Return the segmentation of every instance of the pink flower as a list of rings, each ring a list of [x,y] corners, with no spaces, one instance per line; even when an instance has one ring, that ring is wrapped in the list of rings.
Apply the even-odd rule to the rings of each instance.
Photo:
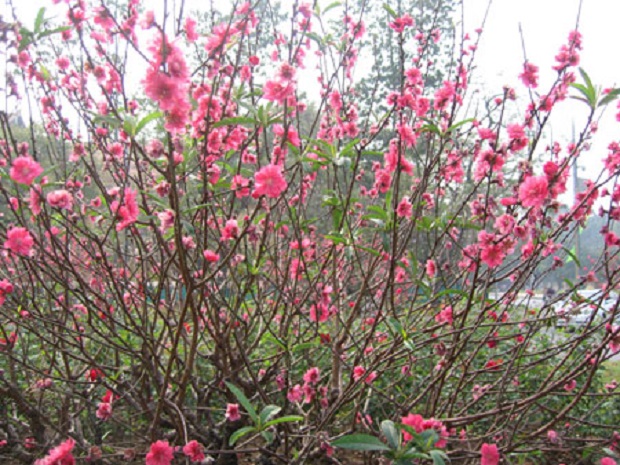
[[[239,229],[237,220],[231,219],[226,222],[224,229],[222,231],[222,235],[221,240],[224,241],[231,240],[238,237]]]
[[[263,195],[267,195],[268,197],[275,198],[279,197],[287,188],[287,183],[282,173],[282,167],[277,165],[270,164],[264,167],[255,174],[255,188],[252,195],[255,199]]]
[[[536,88],[538,85],[538,70],[539,70],[538,66],[528,62],[524,63],[524,68],[523,73],[519,75],[520,80],[521,79],[525,86],[532,88]]]
[[[433,429],[439,434],[440,438],[434,445],[435,447],[442,448],[447,445],[446,439],[449,435],[446,427],[441,421],[433,419],[424,419],[420,414],[410,414],[400,420],[402,424],[412,427],[416,433],[421,433],[426,430]],[[404,441],[410,441],[413,437],[411,434],[403,430],[403,437]]]
[[[610,331],[612,334],[612,338],[611,338],[609,343],[609,347],[612,353],[616,353],[620,352],[620,327],[615,326],[611,326]]]
[[[263,97],[267,100],[276,102],[280,104],[284,104],[287,99],[294,96],[295,89],[293,83],[290,81],[284,81],[282,82],[278,81],[268,80],[265,84],[263,88]]]
[[[56,208],[62,209],[71,210],[73,203],[73,197],[71,193],[66,190],[62,189],[53,191],[47,194],[47,201],[50,206]]]
[[[451,306],[447,306],[438,313],[435,317],[435,321],[440,324],[453,324],[453,310]]]
[[[617,463],[614,459],[607,457],[603,458],[602,457],[600,465],[617,465]]]
[[[355,366],[353,372],[353,377],[354,381],[357,381],[363,377],[366,371],[366,370],[364,367],[360,366]]]
[[[287,394],[287,398],[289,402],[296,403],[301,402],[301,401],[303,397],[303,391],[300,385],[298,384],[291,388]]]
[[[528,176],[519,187],[519,198],[523,206],[528,207],[534,207],[541,208],[549,194],[548,189],[548,182],[546,176],[537,176],[539,177]]]
[[[108,402],[101,402],[98,406],[96,413],[96,417],[104,421],[109,419],[112,415],[112,404]]]
[[[7,294],[13,293],[14,287],[10,282],[5,279],[2,280],[0,280],[0,304],[1,306],[4,302]]]
[[[167,209],[162,212],[157,213],[157,216],[161,223],[160,230],[163,232],[165,232],[170,228],[174,226],[175,216],[175,212],[169,209]]]
[[[219,261],[220,257],[217,253],[210,250],[205,250],[203,253],[203,257],[207,262],[212,263]]]
[[[28,230],[26,228],[18,227],[12,227],[7,233],[7,239],[4,244],[4,247],[19,255],[28,256],[33,245],[34,241]]]
[[[227,404],[227,410],[226,408],[225,418],[229,421],[233,422],[239,420],[241,417],[238,404]]]
[[[190,458],[191,462],[200,462],[205,459],[204,450],[204,446],[195,440],[192,440],[185,445],[182,450],[185,455]]]
[[[497,445],[484,443],[481,448],[481,460],[480,465],[498,465],[500,456],[498,450]]]
[[[185,23],[185,30],[188,41],[192,42],[196,41],[199,37],[199,35],[196,31],[196,21],[189,17],[187,17]]]
[[[525,131],[523,126],[519,124],[511,124],[507,126],[507,131],[511,141],[510,147],[512,151],[517,151],[521,150],[526,147],[528,143],[528,139],[525,134]]]
[[[429,277],[432,278],[435,276],[436,272],[436,265],[433,259],[428,259],[425,266],[426,272]]]
[[[410,201],[407,197],[403,197],[403,198],[398,205],[397,208],[396,212],[398,217],[400,217],[411,218],[413,213],[412,209],[412,205]]]
[[[568,392],[574,390],[577,385],[577,384],[576,380],[573,379],[564,385],[564,389]]]
[[[309,369],[308,369],[306,373],[304,374],[303,379],[306,383],[310,384],[310,385],[318,383],[318,382],[320,378],[320,371],[318,367],[313,367]]]
[[[30,191],[29,200],[28,198],[30,208],[32,212],[35,216],[40,214],[41,210],[41,198],[40,191],[35,188],[31,188]]]
[[[557,443],[558,441],[558,436],[557,432],[553,430],[549,430],[547,434],[547,437],[549,441],[553,443]]]
[[[120,221],[116,226],[116,231],[121,231],[137,221],[139,211],[136,199],[137,193],[130,188],[125,188],[124,193],[124,198],[120,201],[114,201],[111,205],[111,210],[116,213]]]
[[[151,445],[149,453],[147,453],[146,458],[146,465],[170,465],[174,457],[174,450],[167,441],[163,441],[159,440],[152,444]]]
[[[34,465],[75,465],[75,460],[72,454],[72,450],[74,446],[75,442],[71,437],[69,439],[55,448],[51,450],[45,458],[36,461]]]
[[[9,173],[12,180],[22,184],[31,185],[36,178],[43,173],[43,169],[38,162],[28,156],[21,156],[16,158],[13,162]]]
[[[393,22],[389,23],[389,27],[398,33],[402,33],[406,27],[412,27],[414,24],[414,19],[408,14],[404,14],[402,17],[396,18]]]

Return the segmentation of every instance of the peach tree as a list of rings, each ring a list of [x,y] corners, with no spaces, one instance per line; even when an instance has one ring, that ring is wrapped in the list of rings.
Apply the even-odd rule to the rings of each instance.
[[[485,463],[564,454],[567,462],[613,454],[620,438],[617,431],[618,390],[605,376],[606,362],[620,350],[618,302],[604,309],[602,303],[618,286],[616,221],[620,218],[620,142],[611,142],[600,174],[570,196],[569,169],[588,148],[602,110],[617,99],[620,89],[600,90],[578,66],[583,41],[578,31],[571,32],[551,65],[556,80],[545,90],[538,85],[538,65],[525,61],[519,89],[509,89],[470,112],[468,87],[481,30],[447,39],[458,43],[444,70],[434,63],[439,29],[386,4],[387,31],[394,36],[396,83],[374,109],[361,111],[358,84],[364,72],[366,22],[374,18],[346,5],[296,2],[282,23],[268,1],[236,2],[228,12],[212,7],[192,15],[185,4],[164,2],[151,11],[145,2],[66,0],[40,10],[33,24],[3,20],[2,41],[6,57],[5,108],[0,114],[0,261],[0,456],[42,464],[72,464],[79,456],[97,464],[137,459],[150,465],[210,461],[217,463],[375,463],[380,454],[397,463]],[[605,221],[599,238],[604,252],[553,300],[535,301],[533,292],[547,273],[578,262],[569,246],[576,230],[595,214]],[[570,96],[582,99],[587,120],[571,144],[543,142],[549,119]],[[558,299],[591,308],[590,318],[572,332],[556,328]],[[583,302],[575,291],[595,281],[601,297]]]

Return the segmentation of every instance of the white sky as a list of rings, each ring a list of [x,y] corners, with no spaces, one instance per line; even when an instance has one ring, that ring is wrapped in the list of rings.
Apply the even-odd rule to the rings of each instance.
[[[523,61],[519,24],[522,28],[528,59],[540,67],[540,91],[544,92],[555,78],[555,72],[551,70],[557,50],[566,40],[569,31],[574,29],[579,8],[579,0],[493,0],[476,59],[477,69],[472,82],[485,94],[500,93],[503,86],[509,85],[522,90],[518,78]],[[620,86],[620,61],[617,50],[620,39],[620,28],[617,23],[620,16],[620,0],[583,0],[579,28],[583,35],[584,50],[581,55],[581,66],[588,72],[595,84],[605,87]],[[587,174],[593,174],[595,169],[600,167],[600,160],[605,156],[607,143],[614,139],[620,139],[620,124],[615,121],[615,106],[610,106],[605,118],[601,121],[600,129],[590,154],[592,163],[581,163],[587,166]],[[564,103],[552,121],[552,137],[562,142],[570,141],[573,123],[578,131],[587,107],[581,102]],[[465,30],[472,33],[481,23],[489,0],[464,0]],[[37,11],[43,5],[51,5],[51,0],[16,0],[15,4],[18,14],[26,24],[32,24]],[[189,10],[207,0],[188,0]],[[143,0],[143,4],[157,8],[158,0]],[[331,4],[333,0],[318,0],[322,7]],[[1,2],[0,13],[4,7],[5,2]],[[219,6],[225,1],[217,0]]]
[[[523,61],[523,54],[519,29],[521,23],[528,60],[540,67],[540,82],[538,90],[542,92],[549,87],[555,77],[555,71],[551,70],[555,56],[561,44],[565,43],[569,31],[574,29],[579,8],[579,0],[494,0],[492,5],[477,57],[477,79],[483,80],[485,89],[500,89],[505,84],[520,88],[518,77]],[[606,87],[620,86],[620,61],[617,50],[620,39],[620,28],[617,23],[620,16],[620,0],[583,0],[579,24],[579,29],[583,36],[583,49],[580,65],[590,76],[594,84]],[[606,148],[610,140],[620,140],[620,123],[615,121],[615,105],[611,104],[601,122],[591,150],[580,159],[581,173],[593,175],[600,169],[600,161],[606,154]],[[552,121],[553,138],[561,142],[571,140],[573,121],[578,131],[587,109],[583,102],[571,101],[561,103]],[[480,24],[487,4],[487,0],[465,0],[465,30],[472,30]]]

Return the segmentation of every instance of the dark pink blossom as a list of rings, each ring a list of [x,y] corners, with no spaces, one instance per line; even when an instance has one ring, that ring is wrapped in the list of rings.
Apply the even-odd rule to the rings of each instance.
[[[225,417],[227,420],[232,422],[237,421],[241,418],[239,407],[239,405],[235,403],[228,403],[227,406],[226,410]]]
[[[75,442],[71,437],[68,440],[51,450],[45,458],[35,461],[35,465],[74,465],[75,461],[72,452]]]
[[[116,231],[121,231],[137,221],[139,213],[139,209],[136,200],[137,194],[132,188],[125,188],[123,198],[119,201],[112,202],[111,206],[111,210],[116,213],[119,221],[116,226]]]
[[[202,462],[205,458],[204,450],[204,446],[200,443],[195,440],[192,440],[185,445],[182,450],[185,455],[193,462]]]
[[[538,86],[538,73],[539,67],[529,62],[524,63],[524,71],[518,76],[522,81],[526,87],[535,88]]]
[[[304,382],[311,385],[314,384],[318,383],[320,379],[320,371],[318,367],[313,367],[309,369],[308,369],[304,375],[303,378]]]
[[[151,443],[150,449],[146,456],[146,465],[170,465],[174,457],[174,450],[167,441],[163,441],[159,440],[152,444]]]
[[[484,443],[481,448],[481,460],[480,465],[498,465],[500,456],[498,450],[497,445]]]

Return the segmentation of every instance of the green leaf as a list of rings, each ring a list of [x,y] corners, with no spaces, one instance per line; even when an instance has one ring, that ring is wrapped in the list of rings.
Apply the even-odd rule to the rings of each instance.
[[[570,250],[566,249],[568,248],[563,247],[562,249],[566,252],[569,257],[570,258],[566,260],[566,263],[571,263],[569,262],[574,261],[576,263],[578,267],[581,267],[580,261],[576,255],[576,247],[574,247]]]
[[[250,125],[250,126],[258,124],[260,121],[250,117],[237,116],[239,117],[235,117],[225,118],[213,124],[212,127],[216,128],[229,125],[233,126],[234,125]],[[261,116],[259,108],[259,120]]]
[[[379,206],[372,205],[367,207],[367,210],[374,213],[374,215],[368,215],[366,216],[373,217],[386,221],[388,220],[388,215],[386,211],[381,207]]]
[[[31,31],[23,27],[22,26],[19,30],[19,31],[21,38],[18,48],[18,52],[20,52],[26,49],[32,42],[34,37]]]
[[[248,399],[241,390],[234,385],[228,382],[224,382],[229,389],[235,396],[239,402],[250,416],[255,424],[259,423],[259,418],[257,412]]]
[[[44,31],[39,34],[39,39],[58,33],[62,33],[63,32],[71,29],[71,27],[69,26],[61,26],[63,27],[58,27],[53,29],[49,29]]]
[[[391,7],[386,3],[383,4],[383,8],[392,18],[396,19],[397,17],[397,15]]]
[[[262,431],[260,434],[265,440],[268,444],[271,444],[273,442],[274,438],[274,436],[272,432],[268,431]]]
[[[340,1],[337,1],[333,2],[329,5],[323,10],[323,14],[327,13],[328,11],[341,5],[341,3]]]
[[[345,449],[361,451],[390,451],[391,449],[377,438],[367,434],[353,434],[351,435],[343,436],[331,442],[331,445],[337,447]]]
[[[617,99],[620,95],[620,88],[617,88],[612,90],[608,93],[602,98],[601,99],[598,104],[598,108],[606,105],[612,102]]]
[[[401,434],[396,428],[393,421],[385,420],[381,423],[380,427],[383,434],[386,438],[389,444],[392,449],[398,449],[401,444]]]
[[[149,114],[143,118],[139,121],[135,128],[135,132],[134,136],[140,133],[141,130],[150,122],[159,118],[163,116],[163,113],[159,111],[156,111]]]
[[[324,236],[324,237],[326,240],[330,240],[333,244],[338,245],[336,244],[346,243],[346,239],[341,236],[333,234],[332,234]]]
[[[320,346],[320,340],[317,336],[317,338],[315,341],[311,342],[307,342],[298,344],[292,347],[292,352],[299,352],[305,350],[312,349]]]
[[[401,324],[396,318],[392,317],[390,317],[387,321],[391,329],[397,334],[403,337],[403,339],[406,339],[406,334]]]
[[[475,121],[475,118],[469,118],[454,124],[448,128],[446,132],[448,133],[458,128],[459,127],[471,122]]]
[[[415,439],[418,444],[424,448],[422,449],[428,450],[435,445],[440,438],[436,430],[432,429],[428,429],[419,433]]]
[[[271,418],[281,411],[281,407],[274,405],[266,405],[260,413],[259,417],[261,425],[268,421]]]
[[[289,423],[303,421],[304,417],[295,415],[288,415],[290,416],[285,416],[276,418],[267,422],[262,427],[267,428],[274,425],[284,423]]]
[[[442,134],[439,128],[434,124],[426,124],[420,128],[419,132],[432,132],[436,134],[441,136]]]
[[[412,448],[404,453],[401,457],[403,459],[428,459],[430,458],[428,454],[426,454],[419,452],[414,448],[416,447],[412,447]]]
[[[579,91],[585,98],[586,102],[593,110],[596,106],[596,90],[593,88],[587,87],[582,84],[574,83],[570,85]]]
[[[123,122],[123,129],[126,134],[132,137],[135,136],[135,119],[132,117],[127,117]]]
[[[433,450],[429,451],[429,453],[433,461],[433,465],[445,465],[447,457],[444,452],[443,452],[439,450]]]
[[[232,446],[243,436],[255,431],[255,427],[251,426],[247,426],[241,428],[233,433],[230,437],[229,442],[230,446]]]
[[[579,68],[579,71],[586,84],[589,91],[595,91],[595,89],[592,82],[590,78],[583,68]]]
[[[355,247],[359,249],[369,253],[375,256],[379,256],[380,254],[381,253],[377,250],[370,248],[362,246],[360,246],[356,244],[354,244]]]
[[[45,7],[43,7],[39,9],[34,25],[34,33],[38,35],[41,30],[41,25],[42,27],[44,20],[45,22]]]

